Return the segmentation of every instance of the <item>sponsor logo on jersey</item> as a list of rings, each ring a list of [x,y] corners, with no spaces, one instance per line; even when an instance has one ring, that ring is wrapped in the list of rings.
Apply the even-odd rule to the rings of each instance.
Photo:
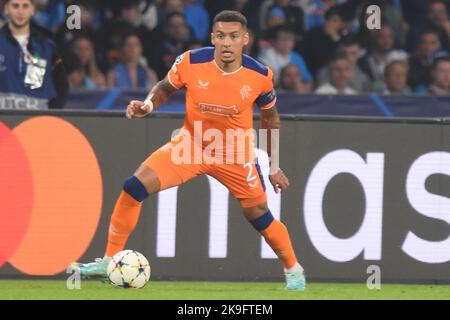
[[[237,114],[238,110],[236,105],[230,106],[215,105],[206,103],[199,103],[199,109],[204,113],[208,113],[225,116],[232,116]]]

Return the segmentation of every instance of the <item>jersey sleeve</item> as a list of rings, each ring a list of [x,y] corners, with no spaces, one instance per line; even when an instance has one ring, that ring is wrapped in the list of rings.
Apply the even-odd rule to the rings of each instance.
[[[275,104],[277,99],[276,94],[273,83],[273,73],[269,67],[268,69],[268,74],[264,79],[262,89],[260,94],[256,100],[256,103],[260,110],[266,110],[272,108]]]
[[[181,89],[186,85],[189,65],[189,51],[178,56],[172,66],[167,75],[167,77],[172,86],[177,89]]]

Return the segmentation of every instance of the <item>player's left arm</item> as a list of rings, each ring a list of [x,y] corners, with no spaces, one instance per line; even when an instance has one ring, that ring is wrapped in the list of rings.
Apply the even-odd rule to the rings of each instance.
[[[267,152],[270,160],[270,168],[269,179],[274,189],[275,193],[278,193],[280,191],[285,191],[289,186],[289,181],[285,174],[279,167],[279,136],[281,125],[281,123],[279,115],[275,105],[267,109],[260,109],[261,128],[267,130],[267,140],[266,144],[267,148]]]

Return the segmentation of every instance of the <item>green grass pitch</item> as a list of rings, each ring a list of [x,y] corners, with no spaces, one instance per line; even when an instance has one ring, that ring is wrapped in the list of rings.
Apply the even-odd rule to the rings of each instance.
[[[370,290],[363,284],[309,283],[305,292],[285,291],[282,283],[244,282],[209,282],[151,281],[142,289],[127,289],[115,288],[111,284],[89,281],[82,281],[80,290],[71,290],[67,289],[65,280],[57,280],[43,281],[39,280],[0,280],[0,299],[88,299],[152,299],[175,300],[194,300],[198,299],[211,300],[280,300],[355,299],[450,299],[450,285],[404,285],[382,284],[380,290]]]

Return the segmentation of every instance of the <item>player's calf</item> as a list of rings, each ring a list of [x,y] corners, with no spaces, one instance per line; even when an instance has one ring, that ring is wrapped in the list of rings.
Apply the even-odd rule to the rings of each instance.
[[[269,209],[266,213],[253,220],[250,221],[254,228],[262,234],[266,241],[274,251],[282,262],[283,262],[286,280],[286,289],[291,290],[304,290],[306,281],[305,280],[304,270],[298,262],[290,239],[289,233],[285,225],[281,221],[274,219],[274,218]]]
[[[124,249],[127,239],[136,227],[140,214],[142,203],[149,195],[146,188],[139,179],[134,176],[130,176],[125,182],[121,193],[116,203],[111,219],[108,238],[108,242],[105,255],[109,257]]]

